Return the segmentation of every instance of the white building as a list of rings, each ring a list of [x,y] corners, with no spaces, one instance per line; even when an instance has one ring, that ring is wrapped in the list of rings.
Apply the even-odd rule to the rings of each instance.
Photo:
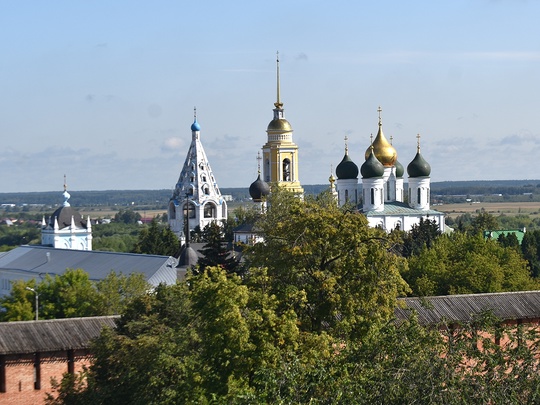
[[[92,251],[92,231],[90,217],[84,220],[79,212],[71,207],[69,201],[70,195],[67,191],[67,187],[64,181],[64,191],[63,193],[64,201],[61,207],[56,210],[47,221],[43,216],[41,233],[42,239],[42,245],[60,249],[84,250],[88,251]]]
[[[190,231],[198,226],[202,229],[213,221],[225,221],[227,217],[227,204],[221,194],[200,139],[200,126],[195,116],[194,122],[191,126],[192,140],[181,172],[168,206],[168,219],[171,230],[183,241],[185,241],[186,223],[186,216],[188,219],[187,224]]]
[[[362,180],[361,195],[358,186],[358,166],[349,158],[347,145],[345,149],[345,156],[336,168],[338,200],[340,206],[347,204],[358,205],[361,198],[361,212],[367,217],[369,225],[373,227],[380,227],[388,232],[394,229],[409,231],[413,225],[418,224],[421,218],[435,221],[441,232],[445,232],[444,213],[430,209],[430,178],[431,168],[420,152],[419,134],[416,155],[407,167],[408,183],[407,203],[404,194],[404,169],[397,159],[397,152],[390,142],[385,137],[382,128],[381,110],[379,106],[379,126],[377,135],[365,153],[365,160],[360,169]]]

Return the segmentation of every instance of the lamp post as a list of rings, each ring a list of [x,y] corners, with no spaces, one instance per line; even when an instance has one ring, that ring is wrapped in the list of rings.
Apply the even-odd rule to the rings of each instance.
[[[39,295],[37,291],[33,288],[29,287],[27,287],[24,289],[31,291],[35,294],[35,319],[37,322],[38,318],[38,311],[39,299]]]

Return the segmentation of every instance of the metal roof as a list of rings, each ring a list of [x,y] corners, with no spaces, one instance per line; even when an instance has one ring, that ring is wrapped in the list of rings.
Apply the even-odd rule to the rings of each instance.
[[[501,320],[523,320],[540,319],[540,291],[525,291],[523,292],[512,292],[477,294],[458,295],[402,298],[398,300],[403,307],[396,308],[395,313],[397,319],[407,319],[413,309],[418,315],[418,319],[421,324],[436,324],[442,321],[455,322],[468,322],[476,315],[486,311],[490,311]]]
[[[411,208],[408,204],[401,202],[393,201],[395,202],[384,202],[384,210],[380,211],[371,210],[363,212],[366,216],[397,215],[444,215],[443,213],[432,209],[424,210],[417,209]]]
[[[0,322],[0,354],[17,354],[66,350],[77,349],[87,349],[91,340],[99,336],[100,332],[105,326],[113,328],[116,327],[116,320],[120,316],[103,316],[99,317],[73,318],[36,321]]]
[[[26,245],[13,249],[0,257],[0,272],[5,271],[24,273],[28,278],[42,277],[48,274],[56,275],[64,273],[66,269],[82,269],[87,272],[92,280],[102,280],[112,271],[125,274],[138,273],[143,273],[150,284],[156,285],[162,282],[173,285],[176,281],[176,261],[173,257],[141,254],[61,249],[44,246],[32,246]]]

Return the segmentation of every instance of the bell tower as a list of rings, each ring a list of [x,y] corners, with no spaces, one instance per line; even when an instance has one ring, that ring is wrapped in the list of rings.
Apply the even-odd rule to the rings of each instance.
[[[284,117],[284,111],[280,96],[280,85],[279,52],[276,59],[277,67],[277,100],[274,104],[273,117],[267,128],[267,142],[263,147],[263,180],[268,183],[277,185],[295,193],[303,195],[304,191],[299,181],[298,162],[298,146],[293,142],[292,137],[293,130],[290,124]]]

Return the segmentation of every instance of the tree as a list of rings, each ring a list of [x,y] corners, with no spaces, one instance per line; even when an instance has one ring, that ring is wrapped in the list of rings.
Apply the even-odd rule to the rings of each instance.
[[[88,273],[81,269],[68,269],[61,275],[46,275],[42,283],[38,284],[37,291],[39,292],[40,304],[40,318],[47,319],[93,316],[97,315],[95,304],[97,300],[97,292],[93,283],[89,278]]]
[[[159,225],[155,219],[153,219],[149,226],[142,229],[139,234],[137,243],[135,244],[134,253],[148,254],[170,256],[177,256],[179,249],[179,241],[175,234],[171,230],[168,225]]]
[[[0,321],[19,321],[35,319],[35,295],[31,290],[27,290],[27,288],[36,288],[36,284],[35,280],[26,281],[21,280],[12,282],[12,287],[9,295],[0,298],[0,304],[3,309],[0,313]]]
[[[434,242],[441,234],[439,227],[435,220],[425,219],[421,218],[418,224],[414,224],[409,232],[406,231],[403,244],[403,256],[408,257],[417,254],[421,251],[424,246],[430,248]]]
[[[267,287],[278,299],[283,308],[293,308],[298,315],[302,330],[319,333],[326,332],[345,336],[352,335],[360,336],[372,327],[392,316],[397,296],[404,293],[408,288],[398,272],[406,264],[404,260],[389,251],[392,245],[384,231],[370,228],[364,216],[350,210],[338,208],[334,199],[327,193],[316,198],[306,197],[305,202],[285,191],[275,190],[269,200],[270,208],[257,224],[264,235],[264,241],[247,250],[245,257],[249,267],[267,268],[269,279]]]
[[[125,313],[130,303],[136,298],[145,295],[151,288],[150,284],[145,279],[143,273],[133,273],[129,275],[119,274],[113,271],[104,279],[96,282],[97,297],[95,305],[96,311],[102,315],[113,315]]]
[[[198,265],[200,270],[203,271],[208,267],[215,266],[221,267],[230,272],[234,271],[238,267],[238,262],[234,256],[231,256],[231,252],[227,248],[227,243],[225,239],[223,227],[216,222],[212,222],[203,228],[203,239],[206,243],[200,251],[203,256],[199,258]]]
[[[88,274],[80,269],[67,269],[64,274],[55,276],[47,275],[41,283],[37,284],[35,280],[14,282],[10,294],[0,299],[0,304],[4,310],[0,312],[0,321],[15,321],[35,319],[35,294],[26,287],[34,288],[39,293],[39,319],[50,319],[121,314],[126,311],[131,301],[146,294],[150,287],[142,274],[134,273],[128,276],[111,272],[106,278],[95,283],[90,280]]]
[[[115,222],[121,222],[125,224],[134,224],[141,220],[141,214],[130,209],[121,209],[115,216],[114,218]]]
[[[474,235],[479,233],[483,234],[484,231],[489,230],[495,230],[499,229],[498,222],[494,216],[482,209],[478,215],[472,219],[471,224],[471,233]]]
[[[441,295],[529,290],[538,288],[538,283],[530,275],[527,263],[515,248],[506,248],[500,245],[497,241],[485,240],[482,234],[470,235],[456,232],[449,236],[443,235],[436,239],[431,248],[424,247],[418,255],[410,257],[408,261],[408,271],[404,272],[403,276],[413,290],[413,295]]]

